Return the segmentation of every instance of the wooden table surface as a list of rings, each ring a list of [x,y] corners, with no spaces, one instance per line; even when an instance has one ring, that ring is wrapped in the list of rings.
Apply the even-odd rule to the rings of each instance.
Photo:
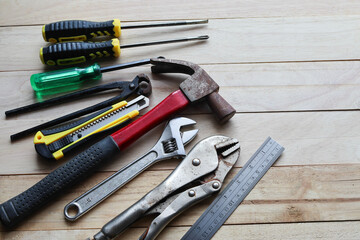
[[[241,156],[226,182],[232,178],[269,135],[285,147],[285,152],[212,239],[360,239],[360,60],[360,1],[354,0],[333,1],[329,0],[297,0],[179,1],[175,0],[131,1],[88,1],[2,0],[0,4],[0,80],[0,106],[2,114],[0,125],[0,203],[5,201],[27,189],[70,158],[54,162],[41,159],[34,150],[32,136],[13,143],[8,139],[11,134],[109,97],[105,95],[5,119],[4,111],[38,101],[34,96],[29,80],[31,74],[55,69],[43,66],[38,57],[39,48],[46,45],[41,36],[41,28],[43,24],[61,20],[77,19],[101,21],[119,18],[126,24],[141,21],[157,21],[191,19],[209,19],[209,25],[123,31],[121,38],[123,44],[179,37],[209,34],[210,40],[200,43],[184,43],[123,50],[121,58],[98,62],[103,66],[157,56],[191,61],[200,65],[220,84],[220,92],[236,109],[237,113],[226,125],[218,125],[204,103],[189,108],[181,114],[196,120],[200,133],[188,147],[187,151],[198,141],[210,135],[221,134],[239,139],[242,147]],[[104,178],[147,151],[157,140],[163,129],[163,124],[141,138],[124,153],[89,178],[68,190],[11,232],[1,227],[0,239],[83,239],[94,235],[108,221],[131,205],[163,180],[178,165],[178,160],[169,160],[153,166],[89,213],[75,222],[64,221],[63,206]],[[148,73],[153,82],[153,94],[150,98],[150,109],[178,87],[185,75],[175,74],[163,76],[152,75],[148,65],[104,74],[102,83],[131,79],[138,73]],[[158,239],[180,239],[211,202],[211,198],[183,213],[165,228]],[[138,222],[117,239],[137,239],[152,219],[146,218]]]

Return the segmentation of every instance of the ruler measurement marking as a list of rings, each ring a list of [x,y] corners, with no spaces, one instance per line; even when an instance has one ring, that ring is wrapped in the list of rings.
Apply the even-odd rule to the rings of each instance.
[[[276,142],[269,137],[255,153],[239,172],[235,176],[224,190],[220,194],[183,237],[182,240],[191,239],[196,239],[206,240],[211,238],[235,210],[268,170],[281,154],[284,149]]]

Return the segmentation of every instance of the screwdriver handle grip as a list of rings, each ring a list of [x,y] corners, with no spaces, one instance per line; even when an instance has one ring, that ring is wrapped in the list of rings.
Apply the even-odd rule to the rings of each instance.
[[[45,41],[53,43],[62,42],[85,41],[92,38],[99,36],[112,36],[119,37],[121,34],[121,27],[119,19],[113,19],[113,20],[102,22],[96,22],[80,20],[74,20],[60,21],[44,25],[43,24],[42,30],[42,34]]]
[[[75,42],[57,43],[40,49],[40,58],[43,64],[54,66],[59,65],[70,65],[85,62],[88,60],[93,60],[97,58],[108,57],[112,56],[116,57],[120,57],[120,44],[119,39],[115,38],[108,41],[94,43],[86,42]]]
[[[52,172],[27,190],[0,205],[0,219],[3,224],[8,227],[13,227],[25,218],[25,217],[30,215],[47,203],[50,202],[53,197],[62,192],[67,188],[74,185],[76,182],[85,177],[97,169],[103,163],[114,157],[115,153],[121,152],[112,138],[113,137],[108,136],[75,157]]]

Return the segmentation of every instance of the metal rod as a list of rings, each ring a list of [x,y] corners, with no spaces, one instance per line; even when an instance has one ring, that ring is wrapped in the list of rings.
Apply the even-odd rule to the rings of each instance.
[[[7,117],[16,115],[50,106],[52,106],[56,105],[75,100],[76,99],[85,96],[104,91],[111,89],[115,89],[119,88],[120,82],[114,82],[116,83],[111,83],[97,86],[90,88],[81,90],[71,93],[57,97],[52,98],[44,101],[42,102],[35,103],[17,108],[6,111],[5,114]]]
[[[102,73],[117,70],[124,69],[133,67],[143,65],[148,64],[150,63],[150,59],[145,59],[141,60],[125,63],[117,65],[110,66],[106,67],[101,67],[100,70]]]
[[[102,85],[78,91],[57,97],[46,100],[42,102],[35,103],[6,111],[5,114],[8,117],[42,108],[71,101],[82,96],[89,95],[110,89],[119,88],[119,83],[114,84],[113,82],[108,84]],[[151,63],[149,58],[141,60],[125,63],[117,65],[100,68],[101,73],[106,72],[123,69],[143,65]]]
[[[206,40],[210,37],[208,35],[204,35],[202,36],[195,37],[189,38],[184,38],[168,40],[161,41],[149,42],[144,43],[140,43],[125,45],[121,46],[121,48],[130,48],[135,47],[148,46],[153,45],[166,44],[180,42],[191,41],[202,40]]]
[[[123,29],[130,29],[143,28],[162,27],[176,26],[183,25],[188,25],[203,24],[207,24],[208,22],[207,18],[206,20],[201,20],[183,21],[179,21],[160,23],[143,24],[137,25],[131,25],[125,26],[127,25],[120,27]]]

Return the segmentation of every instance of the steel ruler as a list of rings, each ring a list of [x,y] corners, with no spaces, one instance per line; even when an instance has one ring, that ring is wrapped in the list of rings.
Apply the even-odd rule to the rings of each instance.
[[[269,136],[261,146],[221,193],[217,197],[212,203],[182,238],[182,240],[206,240],[211,238],[230,216],[259,181],[278,158],[285,149]]]

